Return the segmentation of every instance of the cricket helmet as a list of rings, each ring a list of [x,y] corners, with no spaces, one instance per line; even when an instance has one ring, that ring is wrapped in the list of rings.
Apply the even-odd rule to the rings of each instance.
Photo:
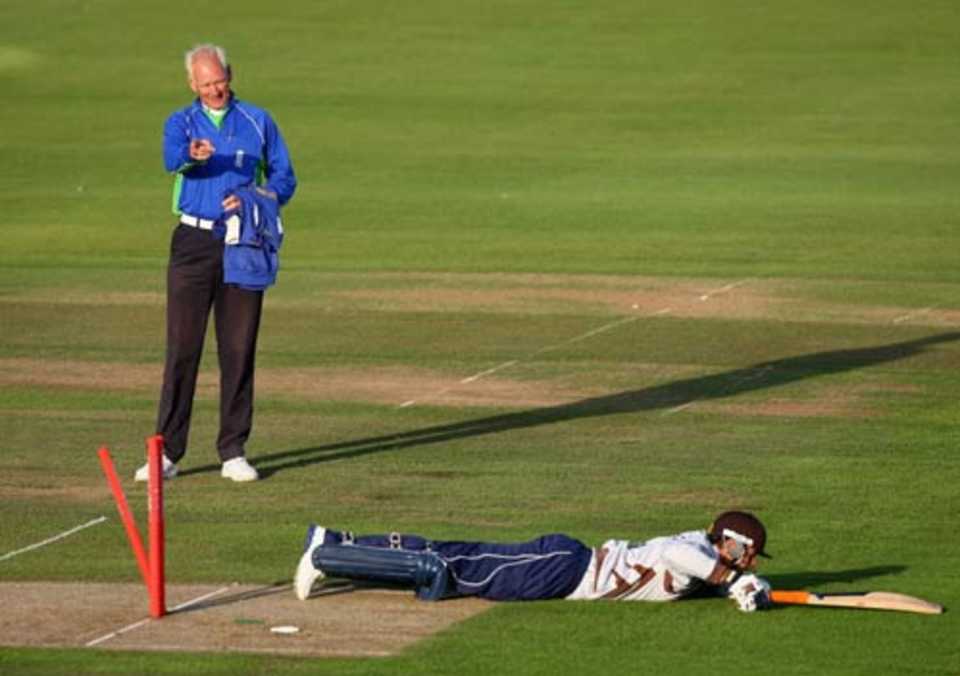
[[[773,558],[765,552],[766,536],[766,529],[759,519],[752,514],[740,511],[728,511],[718,515],[711,525],[708,532],[711,540],[718,543],[724,538],[732,538],[745,545],[752,545],[760,557]]]

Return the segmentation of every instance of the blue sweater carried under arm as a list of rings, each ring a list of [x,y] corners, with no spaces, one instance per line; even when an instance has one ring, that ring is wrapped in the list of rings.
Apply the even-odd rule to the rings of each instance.
[[[223,260],[224,283],[233,284],[248,290],[263,290],[275,283],[279,265],[279,252],[283,239],[283,231],[278,202],[262,188],[246,186],[230,191],[241,200],[241,208],[228,213],[222,224],[215,227],[215,234],[223,234],[225,242]]]

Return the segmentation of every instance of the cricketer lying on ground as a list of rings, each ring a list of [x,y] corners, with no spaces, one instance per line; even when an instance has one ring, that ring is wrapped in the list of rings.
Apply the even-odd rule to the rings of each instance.
[[[432,600],[460,596],[472,596],[501,601],[548,599],[674,601],[708,589],[731,597],[741,611],[750,612],[768,606],[769,583],[751,573],[757,555],[764,556],[765,530],[757,518],[744,512],[727,512],[719,516],[708,530],[695,530],[640,542],[612,539],[593,549],[564,534],[548,534],[523,543],[500,543],[430,540],[417,535],[396,533],[355,537],[352,533],[311,525],[295,576],[295,594],[302,600],[308,598],[314,583],[328,576],[412,586],[420,600]]]

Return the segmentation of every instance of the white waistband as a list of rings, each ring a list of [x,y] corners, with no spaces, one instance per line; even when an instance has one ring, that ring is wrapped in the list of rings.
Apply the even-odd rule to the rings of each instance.
[[[214,220],[203,219],[186,213],[181,213],[179,223],[204,230],[212,230],[215,223]]]

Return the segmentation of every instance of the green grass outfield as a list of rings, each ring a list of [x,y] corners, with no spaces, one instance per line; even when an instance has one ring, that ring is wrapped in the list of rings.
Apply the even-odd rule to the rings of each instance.
[[[292,150],[301,188],[284,216],[288,233],[279,285],[268,293],[259,354],[257,419],[248,454],[268,477],[253,486],[228,485],[215,473],[216,384],[200,389],[186,474],[167,490],[168,580],[177,583],[270,583],[290,577],[309,520],[366,531],[413,530],[436,536],[510,540],[561,530],[592,543],[607,537],[641,538],[699,526],[725,507],[753,508],[768,522],[774,559],[763,570],[775,584],[831,591],[882,589],[924,596],[948,606],[942,617],[793,608],[746,616],[722,600],[672,604],[504,604],[390,659],[343,659],[0,648],[0,673],[578,674],[604,672],[684,674],[720,669],[762,674],[960,674],[957,416],[960,397],[960,84],[960,6],[954,0],[763,2],[364,2],[217,3],[18,0],[0,5],[0,229],[0,557],[103,514],[111,521],[65,540],[0,562],[0,580],[135,581],[136,573],[95,456],[108,443],[136,507],[145,491],[128,480],[153,425],[163,349],[163,277],[172,218],[159,151],[164,117],[188,100],[181,51],[205,38],[224,43],[235,65],[237,92],[273,111]],[[203,371],[216,383],[212,344]],[[458,381],[490,369],[497,371],[466,386]]]

